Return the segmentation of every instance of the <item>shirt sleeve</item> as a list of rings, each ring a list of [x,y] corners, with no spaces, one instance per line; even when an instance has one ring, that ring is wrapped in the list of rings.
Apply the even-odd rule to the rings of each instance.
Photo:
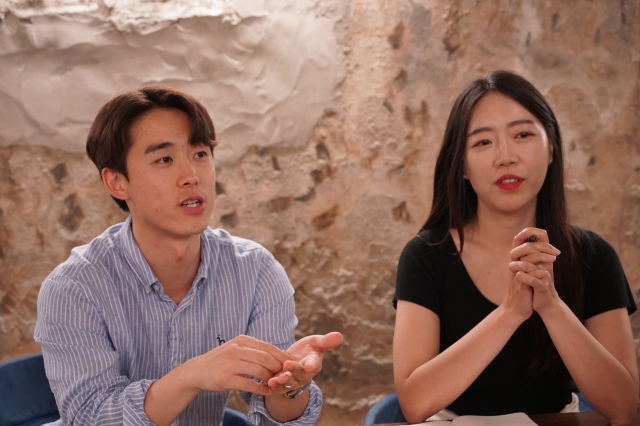
[[[437,248],[428,245],[424,238],[427,236],[423,233],[409,241],[403,250],[398,263],[396,282],[396,289],[394,297],[394,307],[398,299],[408,301],[422,306],[430,310],[440,316],[441,311],[436,264]]]
[[[258,274],[254,303],[246,334],[285,350],[294,343],[294,331],[298,323],[295,313],[295,308],[293,295],[294,291],[283,268],[267,250],[263,248],[263,256],[260,270]],[[248,416],[252,423],[262,425],[284,425],[271,417],[265,406],[263,395],[240,392],[241,397],[249,404]],[[308,404],[304,412],[299,418],[283,424],[289,426],[308,426],[315,425],[320,414],[323,398],[320,390],[312,381]]]
[[[586,248],[586,266],[584,270],[585,292],[585,305],[584,316],[585,320],[601,313],[615,309],[626,308],[630,314],[636,311],[636,305],[627,279],[618,256],[613,247],[601,237],[591,231],[586,231],[589,242]]]
[[[119,356],[111,344],[106,326],[96,306],[80,285],[65,277],[49,277],[43,284],[38,299],[38,316],[34,339],[41,345],[47,374],[63,423],[69,425],[119,424],[129,426],[153,426],[144,412],[143,406],[146,393],[154,380],[144,380],[133,382],[120,373]]]

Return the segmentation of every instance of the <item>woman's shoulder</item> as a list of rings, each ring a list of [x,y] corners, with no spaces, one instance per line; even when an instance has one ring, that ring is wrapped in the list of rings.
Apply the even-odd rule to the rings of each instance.
[[[599,258],[603,257],[617,257],[617,254],[613,246],[602,237],[596,233],[590,230],[574,226],[572,228],[578,240],[578,250],[583,259],[588,261],[596,256]]]
[[[423,229],[408,242],[403,251],[403,255],[408,255],[415,258],[426,256],[440,252],[446,252],[448,244],[452,243],[448,230],[434,229]]]

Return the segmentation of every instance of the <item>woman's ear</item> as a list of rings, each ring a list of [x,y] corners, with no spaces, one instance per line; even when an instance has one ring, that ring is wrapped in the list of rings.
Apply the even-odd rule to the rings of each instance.
[[[103,168],[101,172],[102,180],[105,187],[108,192],[115,198],[125,201],[130,199],[128,192],[128,180],[120,173],[107,168]]]
[[[553,147],[550,143],[549,146],[549,165],[553,163]]]

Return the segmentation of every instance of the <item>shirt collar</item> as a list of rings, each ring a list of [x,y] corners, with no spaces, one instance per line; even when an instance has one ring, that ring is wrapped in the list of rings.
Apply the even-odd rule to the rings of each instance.
[[[146,292],[150,292],[153,284],[159,282],[139,248],[133,236],[132,229],[132,218],[129,214],[120,231],[120,241],[124,257],[131,269],[145,289]],[[213,249],[208,243],[205,230],[200,236],[201,247],[200,252],[200,264],[194,282],[197,283],[206,282],[212,265]]]
[[[200,263],[194,282],[199,284],[202,282],[206,283],[208,281],[207,278],[211,275],[211,271],[213,255],[213,249],[210,244],[206,236],[207,231],[210,231],[208,227],[205,231],[200,234]]]
[[[131,269],[147,292],[151,291],[151,285],[159,281],[154,274],[140,250],[133,236],[132,229],[132,218],[129,214],[120,231],[120,241],[124,257]]]

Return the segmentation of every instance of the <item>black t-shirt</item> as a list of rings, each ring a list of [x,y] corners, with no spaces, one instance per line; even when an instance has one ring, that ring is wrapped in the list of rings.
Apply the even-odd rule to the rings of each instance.
[[[470,331],[497,307],[482,295],[471,279],[457,253],[455,243],[447,231],[426,230],[414,237],[405,247],[399,259],[394,307],[397,300],[409,301],[425,307],[438,315],[440,319],[440,351],[442,352]],[[558,412],[571,401],[571,389],[560,380],[539,380],[534,383],[524,381],[523,377],[531,360],[532,338],[528,328],[523,325],[517,330],[497,356],[463,394],[446,408],[460,415],[496,415],[515,412],[531,414]],[[618,308],[625,307],[632,313],[637,309],[627,280],[615,250],[604,239],[589,231],[584,231],[582,244],[579,251],[585,264],[583,275],[585,300],[584,305],[584,319]],[[435,245],[444,239],[443,244]]]

